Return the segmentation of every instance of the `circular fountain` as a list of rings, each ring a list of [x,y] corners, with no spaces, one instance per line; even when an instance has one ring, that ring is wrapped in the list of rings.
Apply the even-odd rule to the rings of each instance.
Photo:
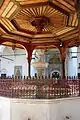
[[[44,76],[46,74],[44,73],[46,68],[48,67],[48,63],[46,62],[33,62],[32,65],[37,71],[38,78],[40,76]]]
[[[33,62],[32,61],[32,65],[37,71],[37,76],[39,77],[40,76],[44,76],[45,74],[45,70],[48,66],[48,64],[45,60],[45,56],[43,52],[42,54],[42,51],[38,51],[38,55],[37,53],[38,59]]]

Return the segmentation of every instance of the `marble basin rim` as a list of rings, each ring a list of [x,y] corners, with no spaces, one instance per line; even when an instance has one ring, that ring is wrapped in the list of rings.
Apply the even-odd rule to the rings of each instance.
[[[45,62],[32,62],[32,66],[37,69],[43,69],[48,67],[49,63]]]

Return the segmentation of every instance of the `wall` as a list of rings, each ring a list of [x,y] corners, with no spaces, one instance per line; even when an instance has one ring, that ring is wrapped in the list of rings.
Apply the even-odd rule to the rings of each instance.
[[[50,120],[80,120],[80,98],[71,98],[67,99],[63,99],[55,101],[51,104],[50,103],[49,109],[49,111],[50,115],[49,113],[50,117],[51,115]]]
[[[52,100],[11,100],[11,120],[28,120],[29,117],[32,120],[80,120],[80,98],[64,98],[66,99]]]
[[[6,98],[0,97],[0,120],[11,120],[10,117],[10,100]]]
[[[9,47],[5,47],[3,53],[1,54],[5,56],[2,57],[6,57],[4,58],[2,58],[1,59],[1,68],[0,69],[2,74],[3,72],[2,73],[3,69],[6,69],[6,72],[7,76],[11,76],[14,72],[14,60],[14,56],[6,56],[4,55],[14,54],[11,48]],[[7,58],[12,59],[13,61],[6,59],[5,58]]]
[[[3,53],[1,54],[6,55],[12,55],[13,53],[13,56],[2,56],[13,60],[13,61],[7,59],[1,58],[0,70],[3,71],[3,69],[6,69],[6,72],[7,76],[12,76],[14,73],[14,66],[22,66],[22,75],[24,76],[28,76],[28,67],[27,56],[25,55],[26,53],[24,49],[20,49],[16,48],[14,52],[11,47],[5,47]],[[35,72],[35,70],[31,65],[31,76],[33,76]],[[15,54],[25,54],[21,56],[15,56]]]
[[[79,56],[77,58],[77,51],[77,47],[73,47],[69,49],[68,58],[68,76],[77,76],[77,60]],[[76,52],[76,53],[70,53],[72,52]]]
[[[0,71],[2,71],[2,70],[6,69],[7,76],[12,76],[13,73],[14,75],[14,66],[22,66],[22,75],[24,76],[28,76],[28,67],[27,56],[25,55],[21,56],[3,56],[6,57],[13,60],[13,61],[2,58],[1,57]],[[78,69],[77,64],[77,58],[73,58],[72,60],[71,56],[72,58],[72,54],[68,55],[70,56],[67,55],[67,58],[65,62],[66,68],[65,73],[66,71],[65,75],[68,76],[66,75],[71,76],[77,76],[77,71],[80,72],[80,69]],[[6,47],[3,49],[3,53],[2,54],[4,55],[9,54],[7,55],[12,54],[26,54],[26,53],[24,49],[18,49],[16,48],[14,52],[11,47]],[[52,71],[56,69],[59,70],[62,74],[61,68],[62,70],[62,65],[60,64],[61,65],[56,64],[58,65],[53,65],[53,68],[51,64],[51,66],[47,68],[46,73],[46,77],[48,73],[48,72]],[[31,64],[31,76],[32,76],[36,73],[38,72],[33,68],[33,67]],[[78,63],[80,63],[80,54],[79,52],[78,55]],[[48,52],[52,52],[52,56],[53,54],[53,52],[57,50],[56,49]],[[78,50],[80,53],[80,48],[79,46]],[[70,52],[73,50],[69,49],[69,53]],[[34,55],[35,51],[35,49],[33,53]],[[50,56],[49,54],[48,59]],[[34,61],[33,58],[32,61]],[[59,52],[58,49],[57,51]],[[68,68],[67,66],[68,64]],[[75,49],[74,50],[75,52]],[[33,57],[34,59],[34,56]],[[1,75],[1,72],[0,73]]]
[[[0,97],[0,120],[30,120],[28,119],[33,120],[80,120],[80,98],[78,97],[73,98],[69,98],[54,100],[45,100],[39,99],[41,100],[33,99],[11,99]]]
[[[80,62],[80,45],[77,50],[78,50],[77,53],[78,51],[77,56],[78,60],[77,58],[77,65],[78,63],[77,70],[79,74],[80,72],[79,64]]]
[[[42,100],[38,101],[40,100],[20,100],[16,101],[18,100],[13,101],[15,100],[11,101],[11,116],[12,114],[11,118],[13,118],[10,120],[28,120],[30,118],[32,120],[49,120],[49,108],[48,103],[47,105],[45,101],[40,101]]]
[[[58,71],[62,77],[62,65],[61,61],[60,57],[61,59],[60,53],[58,49],[50,49],[47,51],[46,58],[47,62],[49,62],[48,69],[47,67],[48,75],[50,75],[51,76],[53,71]]]

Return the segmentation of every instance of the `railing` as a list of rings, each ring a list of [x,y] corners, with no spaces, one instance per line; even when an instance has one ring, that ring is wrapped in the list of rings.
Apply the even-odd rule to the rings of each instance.
[[[13,98],[22,98],[29,99],[27,98],[32,99],[51,99],[60,98],[71,97],[80,96],[80,80],[51,80],[53,79],[49,80],[45,80],[47,79],[41,80],[34,79],[27,80],[23,80],[7,79],[0,79],[0,96],[8,97]]]
[[[0,79],[13,79],[13,78],[18,80],[19,79],[23,80],[28,79],[26,80],[31,79],[42,79],[40,80],[47,79],[61,79],[61,77],[57,78],[56,78],[52,76],[37,76],[37,73],[36,76],[31,77],[33,78],[26,76],[15,76],[11,75],[13,76],[9,76],[5,77],[5,76],[0,77]],[[65,76],[66,80],[75,80],[80,79],[80,77],[76,76],[66,76],[66,78]]]

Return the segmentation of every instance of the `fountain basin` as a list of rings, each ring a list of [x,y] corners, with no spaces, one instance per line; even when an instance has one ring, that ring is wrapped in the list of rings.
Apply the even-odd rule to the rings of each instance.
[[[48,63],[46,62],[33,62],[32,65],[34,68],[39,69],[43,69],[48,67]]]

